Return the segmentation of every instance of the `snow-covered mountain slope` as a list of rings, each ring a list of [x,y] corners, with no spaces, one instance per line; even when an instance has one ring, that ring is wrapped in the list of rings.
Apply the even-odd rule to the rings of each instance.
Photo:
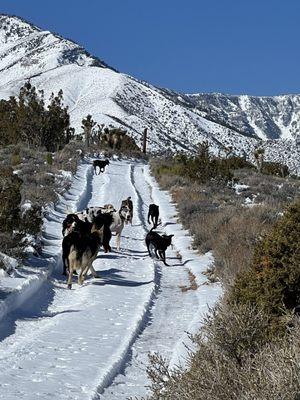
[[[203,116],[216,122],[232,128],[246,135],[263,139],[295,139],[300,133],[300,95],[285,95],[269,97],[263,97],[242,95],[240,96],[227,95],[215,93],[209,94],[195,94],[183,96],[184,100],[191,106],[199,110]]]
[[[91,66],[106,67],[105,63],[92,56],[80,46],[73,42],[65,39],[48,31],[44,31],[32,25],[17,17],[12,17],[5,15],[0,15],[0,62],[1,84],[8,83],[17,79],[26,79],[49,70],[54,69],[66,64],[73,64],[83,66]]]
[[[65,102],[69,107],[71,122],[77,133],[81,134],[81,120],[89,113],[97,123],[125,128],[136,140],[140,145],[143,129],[148,127],[149,149],[154,152],[195,151],[198,142],[208,141],[215,154],[226,154],[231,147],[234,154],[244,155],[253,160],[253,151],[257,146],[266,148],[266,159],[286,163],[295,172],[300,172],[300,150],[292,136],[297,132],[296,104],[293,108],[288,100],[280,107],[275,108],[276,98],[269,107],[269,116],[274,109],[279,115],[276,126],[292,126],[294,130],[290,135],[287,127],[281,136],[290,139],[272,141],[261,141],[260,137],[279,137],[272,128],[272,123],[265,123],[263,129],[257,113],[244,95],[243,100],[217,102],[212,95],[202,95],[204,100],[200,102],[201,96],[183,95],[167,90],[162,90],[114,70],[99,60],[89,55],[86,51],[76,44],[57,35],[43,31],[16,17],[0,16],[0,98],[5,98],[18,93],[20,87],[28,80],[39,88],[44,90],[46,98],[53,92],[63,89]],[[232,109],[236,103],[235,109],[243,108],[243,118],[236,117],[237,121],[226,118],[227,113],[234,119]],[[289,122],[282,110],[291,108],[295,111]],[[258,128],[251,128],[255,122]],[[268,133],[261,133],[266,128]],[[261,107],[261,114],[265,115]]]

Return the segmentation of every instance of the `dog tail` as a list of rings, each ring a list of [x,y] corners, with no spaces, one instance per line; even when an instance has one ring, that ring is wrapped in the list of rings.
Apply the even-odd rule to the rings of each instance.
[[[149,232],[151,232],[155,229],[160,225],[161,225],[161,222],[157,224],[154,224],[154,225],[150,230]]]
[[[162,224],[161,220],[158,224],[154,224],[153,228],[151,229],[155,229],[159,226],[162,225]]]

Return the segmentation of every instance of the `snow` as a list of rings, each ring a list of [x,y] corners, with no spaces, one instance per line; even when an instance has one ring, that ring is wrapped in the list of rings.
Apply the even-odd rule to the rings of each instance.
[[[233,185],[233,187],[236,192],[236,194],[242,194],[240,193],[248,189],[249,187],[248,185],[236,183],[236,184]]]
[[[145,370],[149,351],[158,351],[169,360],[169,367],[186,364],[186,345],[190,345],[187,332],[195,332],[201,323],[202,314],[219,298],[220,287],[216,285],[202,285],[207,281],[202,273],[213,260],[211,254],[200,256],[191,248],[192,241],[177,221],[176,210],[167,193],[160,191],[155,181],[150,177],[148,165],[132,160],[112,160],[105,173],[95,176],[89,161],[81,164],[70,189],[55,207],[48,209],[43,231],[44,250],[42,258],[31,257],[30,265],[17,270],[16,277],[0,278],[12,281],[12,288],[6,281],[1,288],[10,292],[0,302],[0,399],[33,399],[51,397],[57,399],[117,399],[146,394],[147,375]],[[93,265],[102,278],[98,279],[89,277],[81,288],[74,280],[73,290],[67,290],[65,280],[61,274],[60,248],[61,244],[61,223],[66,213],[90,206],[111,203],[118,208],[122,199],[132,196],[134,204],[133,225],[126,225],[121,236],[121,251],[104,254],[101,250]],[[167,249],[167,259],[169,267],[149,257],[144,242],[145,235],[149,228],[146,219],[149,202],[159,203],[163,222],[162,231],[175,234],[174,249]],[[195,274],[199,289],[182,293],[180,286],[189,284],[188,275],[189,269]],[[182,255],[182,259],[178,258],[178,251]],[[112,245],[116,242],[113,236]]]

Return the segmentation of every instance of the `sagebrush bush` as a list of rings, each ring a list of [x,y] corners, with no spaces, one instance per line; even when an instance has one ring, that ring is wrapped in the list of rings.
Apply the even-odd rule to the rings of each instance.
[[[21,189],[22,181],[16,174],[13,174],[13,170],[9,167],[4,166],[0,165],[0,199],[1,197],[0,206],[0,224],[2,232],[12,232],[18,224],[20,220]]]
[[[273,400],[277,399],[292,400],[298,399],[300,394],[300,326],[298,318],[293,323],[293,329],[280,338],[270,341],[265,334],[269,320],[269,315],[250,305],[243,305],[233,304],[231,308],[224,304],[215,308],[210,315],[204,321],[203,326],[199,334],[193,338],[197,349],[195,353],[190,353],[186,369],[180,368],[171,372],[168,368],[168,362],[156,354],[150,356],[150,364],[148,368],[148,375],[151,381],[149,400],[249,400]]]
[[[250,269],[239,276],[236,281],[231,295],[231,299],[240,303],[246,303],[250,302],[272,314],[274,317],[281,317],[285,309],[292,310],[300,306],[300,203],[299,199],[296,203],[289,207],[270,233],[257,245],[253,261]]]

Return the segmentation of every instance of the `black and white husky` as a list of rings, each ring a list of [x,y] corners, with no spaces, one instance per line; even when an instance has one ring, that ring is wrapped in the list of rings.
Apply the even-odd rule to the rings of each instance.
[[[119,252],[120,248],[120,241],[121,233],[124,227],[125,222],[131,220],[131,212],[128,206],[121,206],[120,210],[119,211],[115,211],[110,214],[113,218],[112,223],[110,227],[111,232],[115,232],[116,234],[116,247]]]

